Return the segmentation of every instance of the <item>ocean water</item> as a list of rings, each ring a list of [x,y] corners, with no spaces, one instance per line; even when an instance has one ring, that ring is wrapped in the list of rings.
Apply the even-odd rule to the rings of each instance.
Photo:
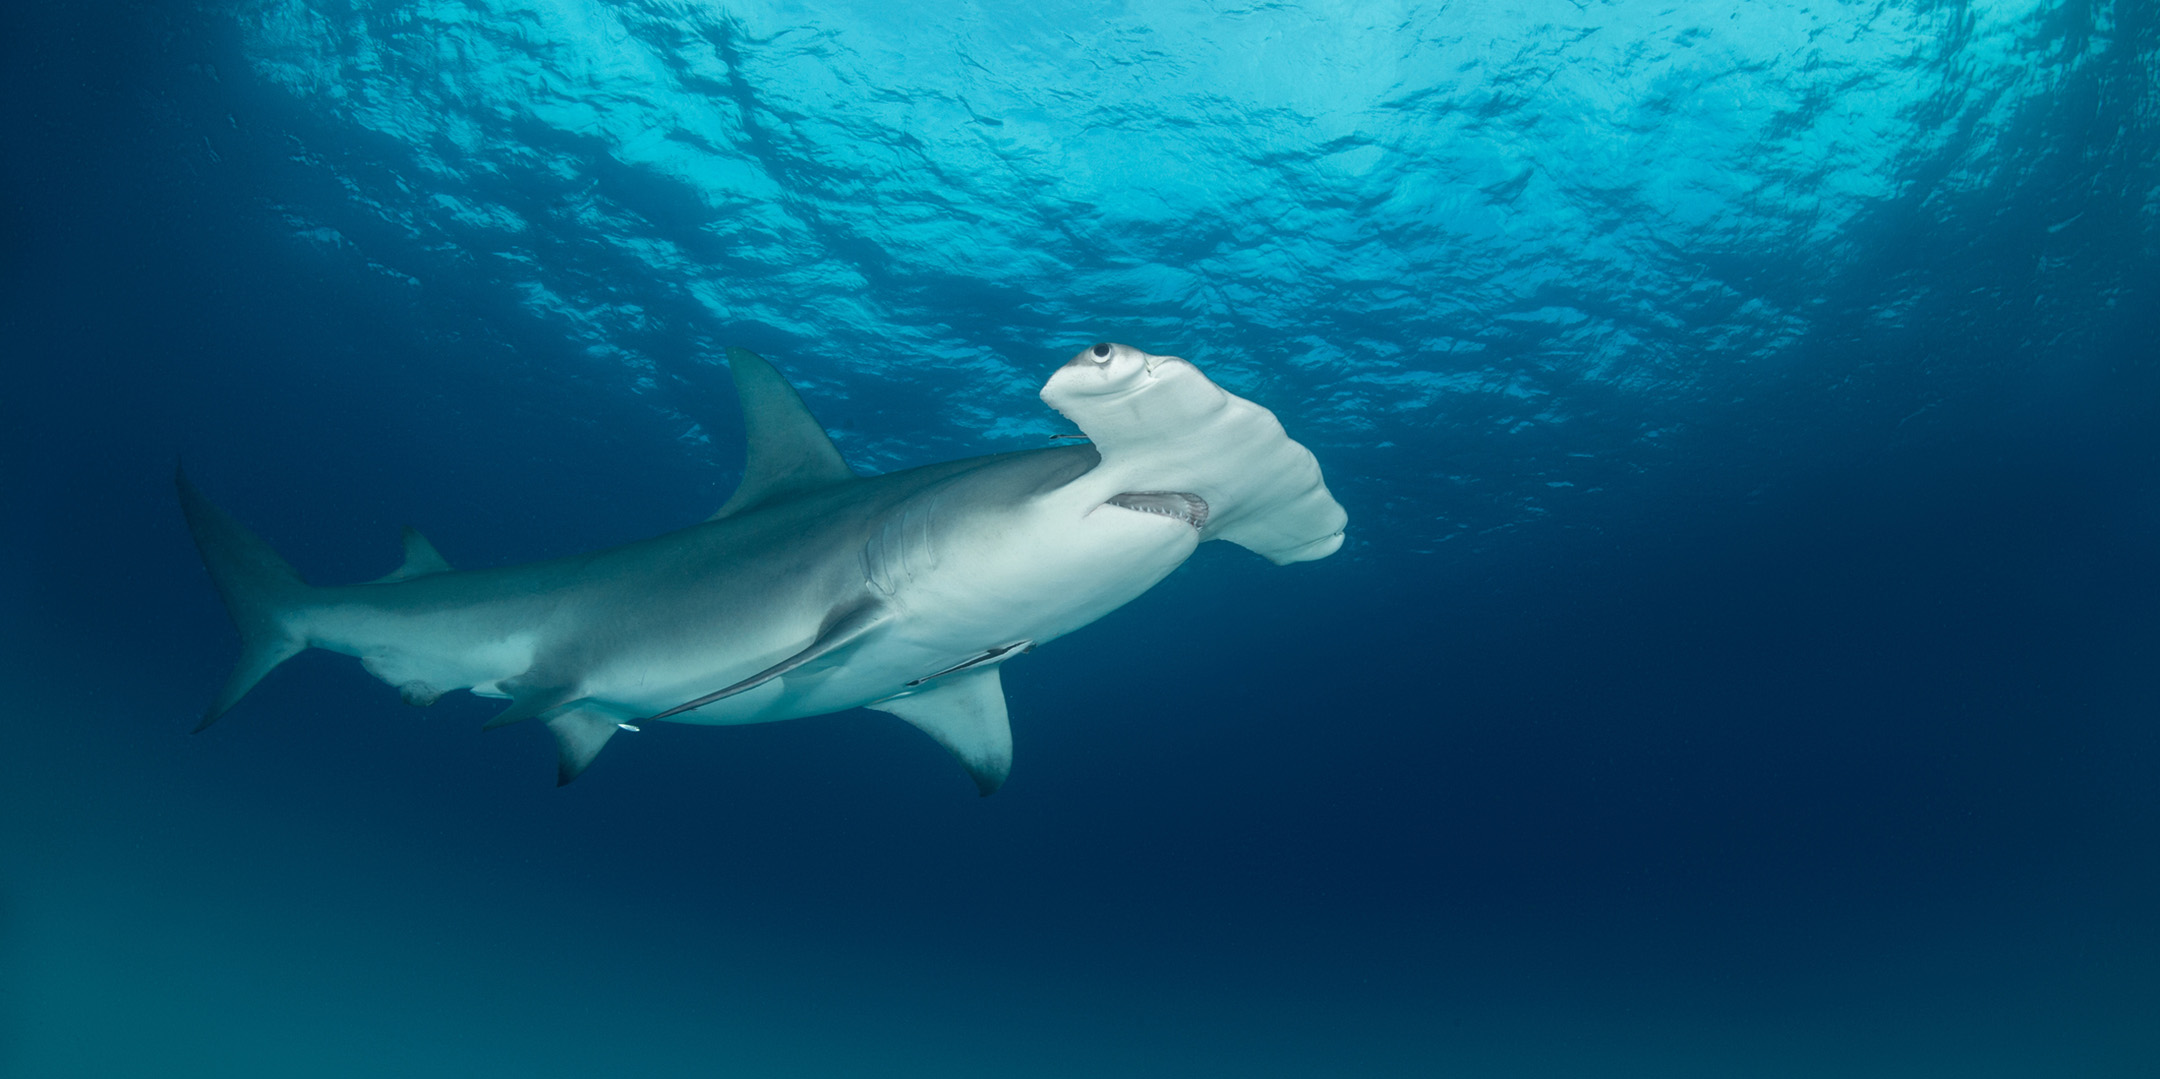
[[[0,745],[0,1076],[2152,1076],[2160,1070],[2160,9],[2147,2],[772,3],[282,0],[227,4],[17,1],[0,13],[0,662],[10,704]],[[505,565],[613,545],[698,521],[727,497],[744,459],[722,348],[773,357],[863,472],[1033,446],[1066,427],[1034,395],[1065,356],[1105,338],[1190,358],[1312,447],[1352,522],[1338,555],[1286,568],[1214,543],[1142,599],[1005,669],[1017,746],[1011,782],[987,800],[930,740],[877,712],[730,729],[649,724],[561,790],[537,725],[480,731],[495,704],[458,694],[420,712],[344,658],[313,651],[281,667],[213,729],[189,733],[237,648],[172,495],[174,460],[317,583],[369,580],[396,565],[398,526],[417,525],[459,566]]]

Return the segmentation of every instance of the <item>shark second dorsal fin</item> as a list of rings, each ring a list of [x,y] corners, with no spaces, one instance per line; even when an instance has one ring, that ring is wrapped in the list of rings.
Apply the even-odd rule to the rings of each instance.
[[[424,536],[414,528],[405,526],[402,533],[404,560],[399,569],[371,583],[392,583],[421,576],[452,571],[452,567]]]
[[[728,361],[743,417],[747,443],[744,477],[731,498],[709,519],[718,520],[788,496],[856,478],[794,388],[768,361],[745,349],[728,348]]]
[[[983,797],[996,792],[1011,772],[1012,742],[1006,704],[997,666],[990,666],[939,677],[912,693],[872,703],[866,707],[890,713],[918,728],[954,754],[973,779]]]

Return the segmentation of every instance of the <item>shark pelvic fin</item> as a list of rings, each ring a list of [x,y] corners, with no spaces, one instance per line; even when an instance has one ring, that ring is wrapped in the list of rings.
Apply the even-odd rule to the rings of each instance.
[[[747,443],[745,472],[732,497],[709,519],[717,520],[798,494],[856,478],[794,388],[768,361],[745,349],[728,348],[728,361],[743,417]]]
[[[550,712],[583,698],[583,693],[577,685],[554,685],[507,682],[500,687],[512,698],[512,704],[482,724],[484,730],[491,730]]]
[[[594,708],[574,708],[544,722],[557,741],[558,753],[558,786],[566,785],[581,775],[620,726],[619,720]]]
[[[905,695],[876,702],[866,707],[893,714],[919,729],[952,752],[973,779],[981,795],[987,796],[998,790],[1011,771],[1012,745],[1007,709],[997,666],[964,670],[939,679]]]
[[[401,533],[405,559],[398,569],[371,583],[381,584],[392,583],[420,576],[452,571],[452,567],[425,537],[413,527],[406,526]]]
[[[891,609],[874,602],[854,607],[828,621],[827,626],[809,646],[742,681],[648,717],[654,720],[666,719],[757,687],[832,653],[858,639],[891,617]]]
[[[242,652],[234,670],[195,728],[199,732],[212,724],[278,664],[308,648],[304,632],[297,625],[309,605],[312,589],[269,545],[206,499],[177,468],[174,475],[183,513],[202,558],[240,636]]]

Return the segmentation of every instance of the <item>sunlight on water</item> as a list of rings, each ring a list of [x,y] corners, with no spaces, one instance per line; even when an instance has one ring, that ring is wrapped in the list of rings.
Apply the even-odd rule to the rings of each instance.
[[[1384,430],[1403,456],[1474,455],[1485,461],[1457,523],[1485,529],[1549,511],[1555,482],[1597,489],[1620,478],[1581,465],[1626,450],[1639,463],[1702,446],[1672,437],[1731,401],[1793,386],[1849,397],[1876,389],[1849,345],[1855,328],[1895,324],[1912,301],[1876,275],[1896,237],[1871,221],[1916,204],[1960,230],[1964,198],[2035,158],[2033,102],[2111,60],[2096,39],[2081,53],[2049,5],[1671,4],[1135,6],[1027,5],[1024,12],[692,4],[324,4],[290,0],[242,9],[255,69],[322,119],[302,151],[349,191],[349,201],[287,206],[303,235],[377,218],[366,253],[392,273],[468,264],[544,323],[585,343],[627,391],[668,358],[747,342],[823,375],[827,394],[852,398],[887,378],[972,387],[948,420],[981,431],[1033,431],[1032,370],[1076,344],[1109,335],[1196,357],[1234,389],[1268,393],[1295,426],[1325,444],[1370,447]],[[857,458],[888,468],[952,436],[929,421],[918,430],[842,435]],[[1942,317],[1994,319],[1983,299],[1934,297]],[[1860,397],[1857,407],[1909,410],[1924,402]],[[1425,542],[1453,529],[1390,519]],[[1464,477],[1441,473],[1419,493],[1445,493]]]

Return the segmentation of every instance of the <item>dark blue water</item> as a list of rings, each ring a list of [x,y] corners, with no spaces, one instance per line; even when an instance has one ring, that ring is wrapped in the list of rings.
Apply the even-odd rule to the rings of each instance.
[[[0,18],[0,557],[0,661],[10,705],[0,752],[0,1072],[10,1076],[575,1075],[2148,1076],[2160,1062],[2160,16],[2150,4],[1594,4],[817,6],[285,1],[232,5],[15,3]],[[460,567],[564,555],[684,526],[724,501],[742,460],[720,346],[756,347],[786,367],[859,470],[1023,447],[1062,427],[1033,396],[1064,356],[1105,337],[1185,357],[1276,412],[1318,455],[1353,522],[1341,554],[1285,569],[1217,543],[1140,601],[1006,669],[1018,754],[1011,783],[986,801],[928,739],[875,712],[732,730],[653,725],[557,791],[549,740],[532,724],[481,734],[493,704],[459,695],[421,713],[343,658],[312,652],[282,667],[214,729],[188,733],[236,648],[169,487],[174,459],[318,583],[375,578],[396,564],[398,525],[417,524]]]

